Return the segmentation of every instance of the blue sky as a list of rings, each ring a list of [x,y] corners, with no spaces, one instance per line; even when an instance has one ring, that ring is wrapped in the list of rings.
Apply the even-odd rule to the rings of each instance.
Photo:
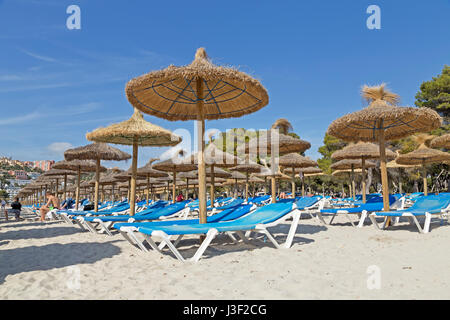
[[[206,127],[222,130],[235,127],[262,129],[270,127],[274,120],[281,117],[287,118],[301,138],[311,142],[312,146],[305,154],[315,159],[321,156],[316,150],[321,146],[326,129],[332,120],[365,106],[358,92],[363,84],[375,85],[384,82],[402,98],[402,105],[413,105],[415,95],[421,83],[440,73],[445,64],[450,64],[450,0],[420,1],[362,1],[357,0],[327,1],[185,1],[27,0],[0,0],[0,154],[21,160],[62,159],[64,148],[88,144],[85,134],[93,129],[130,118],[133,110],[124,93],[125,85],[132,77],[173,64],[183,65],[191,62],[197,47],[204,46],[215,64],[233,65],[259,79],[268,91],[270,104],[258,112],[239,118],[207,122]],[[66,26],[66,7],[76,3],[81,9],[81,30],[69,30]],[[373,3],[381,8],[381,30],[369,30],[366,26],[366,8]],[[172,122],[145,115],[146,120],[171,130],[184,128],[194,132],[193,122]],[[139,165],[143,165],[150,157],[157,156],[168,148],[141,148]],[[131,148],[119,146],[129,153]],[[130,163],[120,165],[128,167]]]

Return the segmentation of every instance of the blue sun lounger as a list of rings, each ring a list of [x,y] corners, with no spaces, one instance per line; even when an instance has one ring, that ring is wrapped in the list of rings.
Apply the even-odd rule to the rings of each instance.
[[[137,246],[144,251],[148,251],[143,242],[144,241],[138,239],[136,234],[139,227],[144,227],[151,228],[168,226],[175,225],[186,225],[199,224],[199,219],[185,219],[183,220],[178,219],[174,220],[157,221],[145,222],[121,223],[117,223],[112,227],[119,230],[123,237],[131,244]],[[207,217],[207,223],[211,223],[235,220],[247,214],[256,208],[254,205],[243,205],[227,209]]]
[[[218,212],[216,211],[226,210],[232,208],[237,207],[244,203],[244,199],[235,199],[233,200],[227,204],[222,206],[220,206],[213,208],[213,213]]]
[[[442,220],[445,214],[450,223],[449,213],[450,215],[450,195],[446,194],[440,194],[438,195],[420,196],[412,206],[407,209],[387,212],[375,212],[370,214],[369,217],[374,226],[379,229],[385,229],[387,218],[397,218],[406,217],[409,221],[411,225],[415,224],[418,229],[419,233],[428,233],[430,229],[431,220],[433,216],[440,216]],[[376,220],[376,217],[385,217],[382,227],[379,226]],[[422,228],[418,219],[422,217],[426,218]]]
[[[77,217],[77,223],[85,227],[90,231],[94,233],[105,232],[109,235],[112,236],[110,229],[116,222],[126,222],[143,221],[161,219],[172,217],[176,215],[179,216],[183,216],[183,213],[187,213],[190,211],[186,207],[187,200],[171,204],[165,207],[156,207],[142,211],[132,216],[131,215],[107,216],[91,216],[87,217],[85,216]],[[101,230],[96,230],[98,225]]]
[[[275,203],[258,208],[252,212],[236,220],[212,223],[185,225],[160,226],[149,228],[139,226],[138,230],[144,237],[147,243],[155,250],[161,253],[162,252],[156,244],[157,240],[165,244],[174,255],[181,261],[185,261],[185,259],[177,249],[175,245],[171,240],[171,236],[177,236],[175,243],[179,242],[183,236],[188,235],[206,234],[206,237],[190,261],[197,262],[201,257],[208,246],[218,233],[225,233],[229,235],[235,232],[245,243],[247,240],[243,232],[249,230],[266,235],[276,248],[289,248],[293,240],[298,224],[300,216],[295,204],[287,203]],[[286,242],[282,246],[278,243],[268,230],[268,228],[285,221],[290,218],[293,218]]]
[[[362,227],[367,216],[371,212],[383,210],[383,198],[379,196],[366,200],[367,202],[356,207],[344,208],[339,208],[323,209],[317,212],[317,217],[322,223],[327,224],[323,216],[324,213],[333,215],[328,224],[331,225],[338,214],[344,214],[349,221],[353,227]],[[351,214],[356,214],[360,216],[359,222],[357,226],[354,223],[349,216]],[[389,200],[391,206],[397,201],[401,199],[394,195],[389,195]],[[404,202],[399,202],[399,206],[403,205],[402,204]]]

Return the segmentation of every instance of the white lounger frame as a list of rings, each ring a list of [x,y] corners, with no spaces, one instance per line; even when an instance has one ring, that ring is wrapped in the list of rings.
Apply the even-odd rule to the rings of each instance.
[[[396,223],[398,222],[400,217],[405,217],[406,217],[411,225],[415,224],[418,229],[419,233],[429,233],[430,230],[431,220],[434,217],[439,216],[441,220],[447,218],[448,223],[450,223],[450,205],[439,213],[434,213],[432,214],[427,212],[421,216],[425,216],[425,220],[422,228],[417,217],[421,217],[420,216],[416,216],[408,212],[404,212],[401,216],[396,217]],[[379,216],[374,213],[370,213],[369,217],[372,223],[377,229],[381,230],[385,230],[387,221],[389,217],[393,218],[393,216],[384,216],[384,222],[381,227],[376,221],[376,217],[383,217],[383,216]]]
[[[351,224],[353,227],[362,228],[366,219],[369,215],[368,211],[364,210],[361,212],[350,212],[344,208],[339,210],[338,210],[334,213],[329,222],[330,223],[326,223],[324,218],[320,210],[316,213],[318,220],[324,224],[326,224],[331,225],[338,214],[344,214],[347,219]],[[405,197],[402,197],[399,199],[394,203],[393,203],[391,208],[395,208],[398,210],[400,210],[404,208],[405,201]],[[355,225],[355,224],[350,217],[350,215],[358,215],[359,217],[359,221],[357,225]]]
[[[99,217],[95,219],[91,222],[92,221],[86,221],[83,216],[76,219],[79,224],[83,226],[88,230],[93,233],[105,233],[112,237],[111,229],[115,223],[122,223],[119,221],[109,221],[105,222]],[[190,212],[190,208],[186,207],[170,215],[166,216],[162,216],[158,219],[162,220],[174,218],[178,218],[185,219],[187,218]],[[126,221],[129,223],[135,222],[135,218],[130,218]],[[97,229],[98,226],[101,229]],[[147,221],[145,220],[139,220],[142,221]]]
[[[267,224],[259,224],[253,229],[247,231],[264,234],[277,249],[286,249],[291,247],[299,223],[300,217],[303,212],[297,209],[294,203],[292,211],[275,221]],[[151,235],[144,235],[145,241],[149,244],[151,248],[160,253],[163,253],[162,250],[166,245],[177,259],[183,262],[189,261],[192,262],[198,262],[201,257],[212,241],[220,232],[215,228],[210,228],[206,234],[206,237],[200,246],[192,257],[188,259],[182,256],[182,255],[176,247],[184,235],[180,235],[172,242],[171,236],[160,230],[153,231]],[[283,244],[279,244],[269,231],[268,228],[272,227],[284,222],[292,217],[291,225],[286,240]],[[248,237],[243,233],[247,230],[236,230],[224,232],[226,234],[231,238],[233,242],[238,242],[232,233],[236,233],[245,243],[248,243]],[[146,247],[141,244],[140,248],[147,252]],[[156,242],[160,242],[159,246]]]

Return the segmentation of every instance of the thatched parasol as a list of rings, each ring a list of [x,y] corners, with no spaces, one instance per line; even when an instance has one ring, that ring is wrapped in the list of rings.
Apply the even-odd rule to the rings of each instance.
[[[365,161],[368,159],[376,159],[380,158],[380,150],[379,146],[373,143],[361,141],[355,144],[351,143],[342,149],[335,152],[331,155],[331,160],[356,159],[361,159],[362,163],[361,170],[362,168],[362,199],[363,203],[366,203],[366,192],[365,169]],[[385,155],[387,160],[395,159],[396,155],[394,152],[389,149],[385,149],[386,154]],[[353,193],[355,196],[355,189],[354,182],[352,182]]]
[[[43,176],[54,178],[56,181],[56,187],[55,192],[57,197],[59,192],[58,188],[59,184],[59,179],[63,179],[64,181],[64,198],[66,198],[67,188],[66,190],[67,180],[67,176],[70,175],[76,175],[76,172],[71,170],[63,169],[58,169],[52,168],[44,173]]]
[[[198,171],[194,170],[192,171],[182,172],[178,174],[178,177],[182,179],[185,179],[186,183],[186,199],[188,199],[189,195],[189,181],[191,180],[198,179]]]
[[[153,187],[150,183],[150,178],[167,177],[167,173],[153,169],[152,166],[153,162],[158,160],[160,159],[155,158],[151,158],[147,163],[146,165],[142,167],[137,169],[137,173],[139,174],[143,174],[146,176],[147,180],[147,187],[146,194],[147,206],[149,203],[149,194],[150,190],[149,189]],[[152,192],[153,194],[153,189]]]
[[[243,173],[245,173],[245,177],[246,181],[245,186],[245,198],[247,202],[248,200],[249,184],[249,175],[252,173],[260,173],[263,169],[264,171],[264,167],[252,161],[251,162],[247,156],[244,163],[239,164],[236,166],[229,169],[231,171],[235,171]]]
[[[95,176],[96,182],[95,188],[94,203],[94,209],[96,213],[98,210],[98,192],[100,176],[100,161],[103,160],[121,161],[130,159],[131,155],[111,146],[110,146],[105,143],[93,143],[88,145],[67,150],[64,153],[65,160],[71,161],[72,160],[92,160],[96,161],[96,172]]]
[[[346,141],[374,141],[378,142],[380,148],[381,178],[382,178],[384,210],[389,211],[389,192],[386,166],[385,141],[390,140],[399,139],[417,132],[427,132],[437,128],[441,125],[442,120],[438,113],[431,109],[427,108],[400,107],[396,106],[399,100],[399,96],[385,89],[385,83],[379,86],[373,87],[364,86],[362,89],[362,95],[370,104],[364,109],[344,116],[332,122],[328,129],[327,133],[333,136]]]
[[[271,157],[271,166],[270,170],[274,173],[271,177],[272,203],[276,203],[276,194],[275,189],[276,185],[275,181],[276,173],[278,170],[278,165],[275,161],[279,154],[283,154],[297,152],[304,152],[312,146],[309,142],[289,136],[288,133],[292,126],[287,120],[282,118],[275,121],[270,130],[261,132],[259,132],[257,137],[252,139],[248,142],[238,147],[238,153],[258,154],[260,157],[270,153]]]
[[[192,162],[190,158],[183,157],[184,151],[180,150],[177,155],[167,160],[156,163],[153,166],[153,168],[160,171],[171,172],[173,176],[173,182],[172,199],[175,203],[176,195],[176,172],[185,172],[195,170],[197,169],[197,165]]]
[[[431,142],[430,145],[432,148],[441,148],[450,149],[450,133],[434,138]]]
[[[80,186],[81,172],[96,172],[96,163],[91,160],[72,160],[70,161],[64,160],[55,163],[52,166],[53,169],[61,169],[72,170],[77,172],[77,183],[75,207],[78,211]],[[102,172],[106,171],[106,167],[100,166],[99,171]]]
[[[143,116],[139,110],[135,108],[132,117],[125,121],[103,128],[99,128],[85,135],[88,140],[100,142],[107,142],[124,145],[132,145],[133,150],[131,184],[130,205],[130,215],[134,215],[135,211],[136,189],[136,178],[138,154],[138,146],[156,146],[160,147],[167,146],[174,146],[181,142],[182,138],[167,130],[144,120]]]
[[[242,116],[256,111],[268,104],[268,94],[262,85],[256,80],[244,73],[240,72],[235,69],[215,66],[209,60],[203,47],[196,51],[195,59],[190,65],[179,67],[171,66],[162,70],[152,72],[131,80],[126,87],[126,92],[128,99],[132,105],[146,113],[169,120],[198,120],[198,134],[199,176],[200,183],[199,188],[199,199],[200,223],[206,223],[206,195],[205,174],[204,147],[204,120],[218,119]]]
[[[279,165],[283,167],[287,167],[291,168],[292,178],[291,184],[292,188],[292,197],[295,198],[295,168],[313,167],[318,165],[318,163],[307,157],[302,156],[297,153],[290,153],[280,157],[279,161]],[[302,195],[304,198],[303,176],[302,174]]]
[[[427,147],[427,145],[433,138],[433,136],[424,134],[420,134],[413,137],[420,144],[418,148],[411,152],[404,154],[399,155],[396,160],[397,163],[403,165],[421,165],[422,167],[424,190],[424,195],[428,195],[427,184],[427,177],[426,169],[425,165],[430,163],[445,162],[450,162],[450,154],[448,153]]]
[[[235,184],[235,198],[237,198],[237,190],[238,180],[246,180],[246,175],[243,174],[237,171],[232,171],[231,174],[230,179],[234,179],[233,180]]]
[[[359,159],[346,159],[335,162],[329,166],[333,170],[350,170],[351,174],[350,173],[351,181],[351,194],[354,200],[355,200],[356,196],[356,191],[354,177],[354,169],[359,168],[357,169],[361,169],[363,166],[363,160]],[[377,167],[375,163],[371,161],[364,161],[364,168],[372,168]]]

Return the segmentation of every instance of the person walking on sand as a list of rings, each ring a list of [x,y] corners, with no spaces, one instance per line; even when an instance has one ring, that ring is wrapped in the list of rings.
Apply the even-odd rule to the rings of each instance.
[[[45,215],[50,211],[55,209],[59,209],[60,205],[60,201],[59,200],[53,193],[49,192],[45,195],[48,200],[46,204],[39,209],[40,211],[41,216],[40,221],[45,221]]]
[[[22,220],[24,219],[20,218],[21,208],[22,206],[20,202],[18,197],[16,197],[14,202],[11,203],[11,208],[9,211],[9,212],[14,214],[17,221]]]

